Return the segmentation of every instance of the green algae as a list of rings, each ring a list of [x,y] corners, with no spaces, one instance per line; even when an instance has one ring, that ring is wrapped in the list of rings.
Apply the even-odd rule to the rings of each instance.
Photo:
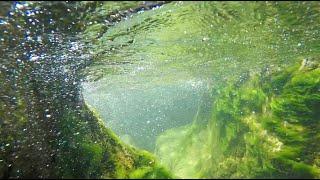
[[[218,96],[212,106],[211,117],[207,122],[207,128],[190,128],[199,127],[198,123],[204,121],[194,120],[193,124],[185,127],[190,129],[187,135],[182,129],[174,129],[166,132],[158,138],[156,153],[160,160],[164,164],[174,173],[183,178],[191,177],[202,178],[320,178],[319,158],[319,134],[316,130],[319,126],[319,108],[320,98],[319,94],[320,80],[320,69],[317,61],[312,61],[312,65],[298,64],[289,66],[268,67],[268,71],[248,73],[246,78],[231,78],[222,90],[217,90]],[[190,171],[201,166],[201,170],[191,176],[183,171]],[[180,140],[170,141],[170,136],[180,137],[174,134],[183,134]],[[189,161],[193,161],[193,165],[177,160],[181,157],[185,157]],[[166,153],[177,154],[169,159],[165,157]],[[178,151],[172,146],[177,146],[184,149],[184,151]],[[204,154],[208,155],[206,161],[200,157]],[[194,154],[195,149],[200,149],[197,155]],[[203,142],[195,145],[194,140]],[[198,113],[194,119],[201,117]],[[171,163],[177,161],[176,165]]]
[[[259,178],[272,177],[310,178],[314,177],[319,178],[320,155],[318,151],[320,136],[318,132],[319,126],[319,115],[318,111],[319,103],[319,71],[316,64],[307,68],[298,65],[293,67],[276,69],[263,80],[252,77],[257,75],[247,75],[244,80],[231,80],[228,86],[219,96],[212,109],[212,117],[202,120],[205,116],[201,107],[191,127],[187,126],[172,132],[168,135],[171,139],[170,143],[178,143],[170,148],[159,150],[165,156],[169,155],[169,166],[182,177],[187,175],[191,177],[212,177],[235,178],[255,177]],[[133,149],[121,143],[112,131],[104,126],[103,122],[83,104],[80,109],[65,110],[59,106],[69,103],[51,98],[61,90],[62,84],[56,88],[45,83],[30,82],[30,86],[23,84],[24,79],[7,83],[1,81],[1,94],[10,95],[2,98],[0,115],[1,119],[0,136],[0,177],[5,178],[19,177],[26,178],[40,177],[63,178],[167,178],[173,175],[156,163],[156,158],[145,152]],[[85,32],[88,37],[92,37],[90,41],[95,42],[107,29],[101,21],[91,26],[87,26]],[[221,22],[238,18],[230,9],[224,12],[224,4],[209,11],[216,12],[218,8],[221,18],[214,18]],[[108,2],[105,7],[99,10],[99,16],[88,16],[87,22],[104,19],[106,15],[113,14],[104,10],[118,4],[114,2]],[[115,47],[110,41],[116,40],[120,47],[133,43],[132,36],[128,41],[122,42],[122,38],[105,37],[101,40],[109,40],[110,48]],[[277,18],[263,19],[263,13],[259,12],[254,16],[262,16],[262,24],[269,24],[271,29],[277,26]],[[229,54],[236,49],[246,58],[246,52],[239,48],[218,48],[224,54]],[[171,54],[191,51],[172,48],[176,46],[167,45],[172,49],[165,49]],[[94,46],[97,54],[107,51],[102,43]],[[279,5],[280,15],[287,17],[291,11],[280,9],[284,5]],[[59,18],[65,8],[53,12],[53,19]],[[313,18],[303,17],[306,27],[310,30],[309,24]],[[100,68],[104,71],[103,75],[119,72]],[[13,89],[16,83],[20,86],[19,93],[15,94]],[[47,114],[47,108],[61,113]],[[256,28],[249,28],[251,34],[257,34]],[[200,29],[187,27],[197,34]],[[248,37],[242,30],[239,37]],[[185,30],[189,23],[181,23],[186,25],[179,28]],[[263,37],[267,37],[265,31],[259,31]],[[176,31],[165,31],[171,33],[177,38]],[[60,24],[69,23],[66,17]],[[76,26],[80,27],[86,24],[78,22]],[[197,52],[198,48],[192,47],[192,52]],[[115,11],[123,8],[116,5]],[[214,36],[209,39],[224,39]],[[317,8],[309,8],[313,11],[318,12]],[[64,31],[72,31],[66,26]],[[284,49],[276,49],[282,54]],[[29,76],[24,71],[21,76]],[[7,79],[3,76],[1,72],[0,79]],[[317,43],[311,40],[305,43]],[[94,2],[97,7],[101,2]],[[297,22],[294,18],[289,22]],[[275,13],[266,10],[265,13]],[[173,133],[178,136],[170,137]],[[54,102],[48,106],[47,102]],[[87,5],[93,2],[84,2]],[[297,12],[301,9],[292,9]],[[258,42],[254,45],[261,46]],[[172,67],[178,67],[175,63]],[[40,101],[46,99],[46,103]],[[172,36],[163,36],[167,38]]]
[[[11,136],[4,136],[4,133],[10,129],[1,129],[1,160],[0,167],[1,177],[8,177],[16,175],[7,168],[10,162],[10,167],[18,170],[20,177],[35,177],[34,173],[30,167],[39,165],[39,161],[25,161],[25,159],[13,159],[16,157],[25,155],[36,158],[40,154],[30,154],[32,150],[39,152],[39,149],[29,148],[21,148],[12,152],[13,145],[12,142],[22,140],[31,136],[35,139],[29,143],[35,142],[49,141],[46,145],[39,146],[40,150],[46,147],[51,154],[51,161],[46,162],[51,170],[46,175],[47,177],[66,178],[165,178],[165,179],[174,177],[166,168],[159,164],[154,156],[146,152],[140,150],[136,150],[121,142],[117,136],[108,128],[104,124],[93,109],[85,105],[82,109],[73,111],[66,111],[55,125],[54,128],[58,129],[55,140],[45,139],[49,137],[45,134],[41,137],[30,134],[24,134],[22,138],[19,133],[10,132]]]
[[[97,122],[89,122],[89,132],[84,129],[88,128],[85,123],[80,123],[74,120],[66,123],[69,125],[73,123],[78,124],[73,129],[81,133],[68,132],[67,135],[69,139],[71,134],[77,134],[76,142],[80,142],[80,147],[77,149],[68,148],[68,152],[72,151],[71,155],[77,157],[69,157],[66,155],[61,156],[62,162],[61,164],[70,164],[72,168],[82,173],[74,175],[74,171],[72,177],[75,178],[102,178],[166,178],[170,178],[174,176],[162,166],[156,162],[156,158],[147,152],[140,150],[135,150],[121,142],[119,138],[108,128],[104,125],[102,121],[90,107],[88,110],[87,108],[88,117],[93,116]],[[68,172],[68,168],[65,167],[60,169]],[[74,162],[75,159],[81,161],[77,163]],[[65,162],[65,159],[70,160],[72,162]],[[78,167],[73,167],[72,165],[76,165]],[[61,177],[69,177],[63,175]]]
[[[27,76],[23,76],[15,81],[4,84],[0,92],[4,94],[12,94],[0,101],[1,108],[0,115],[0,178],[59,178],[128,178],[132,177],[149,178],[171,178],[174,176],[156,161],[156,159],[146,153],[136,150],[121,142],[117,136],[106,126],[95,111],[80,100],[80,102],[73,97],[59,96],[55,95],[67,90],[68,87],[62,82],[47,83],[39,77],[37,81],[30,81]],[[20,88],[18,93],[11,88],[15,82]],[[140,168],[149,170],[144,173],[132,173],[135,171],[139,172]],[[147,163],[139,164],[140,160],[151,163]],[[0,77],[4,78],[5,73],[1,73]],[[73,86],[70,88],[74,91],[77,88]]]

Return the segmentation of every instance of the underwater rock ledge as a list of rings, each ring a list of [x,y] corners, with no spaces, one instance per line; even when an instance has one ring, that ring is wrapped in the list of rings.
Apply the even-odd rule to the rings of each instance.
[[[173,175],[165,168],[157,162],[156,157],[146,151],[134,149],[122,143],[110,129],[105,126],[103,122],[94,111],[83,102],[73,104],[64,110],[57,111],[50,114],[44,114],[53,111],[39,103],[27,104],[28,99],[27,96],[17,96],[18,104],[9,114],[10,107],[0,112],[0,116],[2,120],[0,128],[0,178],[9,178],[141,178],[159,178],[164,179],[173,178]],[[7,107],[2,104],[2,108]],[[31,109],[27,109],[28,105]],[[72,109],[73,105],[76,109]]]
[[[155,155],[160,158],[160,162],[165,165],[176,175],[181,178],[320,178],[320,135],[319,131],[320,125],[320,78],[319,57],[312,60],[305,60],[298,64],[291,66],[272,67],[266,66],[261,72],[249,73],[229,80],[223,88],[218,90],[212,90],[211,98],[215,97],[216,101],[212,104],[211,115],[207,116],[200,106],[192,124],[164,132],[157,140]]]
[[[84,128],[80,127],[85,125],[88,121],[79,122],[79,120],[75,119],[76,115],[72,115],[72,122],[64,121],[65,125],[75,123],[81,126],[76,126],[74,130],[79,129],[85,130],[81,139],[76,139],[79,148],[75,151],[69,147],[66,152],[70,152],[71,153],[66,153],[60,158],[62,162],[58,162],[58,166],[66,164],[70,164],[74,168],[79,170],[84,174],[72,174],[72,172],[78,172],[64,167],[62,171],[61,177],[76,178],[101,178],[105,179],[114,178],[144,179],[164,179],[173,178],[173,175],[163,166],[157,162],[157,158],[147,151],[135,149],[126,145],[106,126],[93,109],[86,106],[85,110],[87,115],[86,116],[89,120],[89,127]],[[72,159],[80,160],[78,165],[73,165]],[[69,138],[70,132],[68,129],[65,137]],[[64,128],[64,125],[60,126]]]

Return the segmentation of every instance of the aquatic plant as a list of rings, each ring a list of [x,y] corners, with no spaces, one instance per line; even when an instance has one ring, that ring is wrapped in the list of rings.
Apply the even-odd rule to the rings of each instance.
[[[39,176],[46,177],[69,178],[129,178],[133,177],[138,178],[170,178],[174,176],[163,167],[158,164],[156,158],[146,152],[139,150],[135,150],[121,142],[111,130],[106,127],[102,121],[93,110],[84,105],[82,109],[68,111],[62,114],[62,118],[55,122],[56,135],[49,140],[48,132],[36,132],[28,131],[29,134],[23,133],[26,131],[14,131],[14,129],[2,129],[1,140],[1,177],[35,177]],[[16,119],[21,120],[15,123],[19,128],[30,127],[26,126],[26,121],[23,114]],[[48,159],[35,160],[45,155],[41,153],[44,148],[50,154]],[[42,165],[42,169],[46,174],[38,172],[32,167]],[[42,127],[43,130],[54,131],[49,127]],[[33,161],[25,161],[28,157],[33,159]],[[13,151],[13,146],[17,144]],[[16,116],[20,115],[17,112]]]
[[[320,85],[320,74],[319,61],[315,57],[311,63],[305,64],[305,62],[289,66],[269,67],[259,72],[246,73],[236,78],[231,78],[222,90],[216,90],[218,95],[212,106],[211,117],[207,124],[207,128],[197,128],[201,117],[200,113],[196,115],[193,124],[185,127],[189,129],[188,133],[182,129],[169,130],[159,137],[155,153],[166,166],[174,173],[184,178],[188,177],[203,178],[320,178],[319,153],[319,134],[318,130],[320,113],[318,109],[320,101],[319,89]],[[198,169],[198,174],[194,170],[192,176],[184,172],[192,169]],[[168,159],[167,154],[177,154]],[[181,161],[181,156],[187,160]],[[186,163],[192,160],[192,164]],[[178,149],[185,149],[183,152]],[[181,137],[176,135],[181,133]],[[176,138],[173,142],[172,137]]]

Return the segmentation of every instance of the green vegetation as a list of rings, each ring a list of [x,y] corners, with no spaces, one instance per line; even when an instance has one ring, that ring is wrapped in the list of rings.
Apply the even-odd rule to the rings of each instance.
[[[240,2],[174,2],[157,9],[140,13],[131,17],[132,13],[148,7],[141,2],[92,2],[57,2],[2,2],[0,12],[0,65],[0,178],[172,178],[176,177],[187,178],[320,178],[320,123],[320,107],[319,28],[319,6],[317,2],[283,2],[255,2],[251,4]],[[111,130],[107,128],[97,114],[84,103],[81,94],[81,83],[84,76],[97,80],[103,76],[120,74],[129,70],[135,62],[146,63],[145,67],[141,66],[140,82],[154,81],[158,84],[176,84],[178,80],[188,80],[194,78],[220,80],[211,92],[202,99],[205,103],[209,97],[211,107],[201,106],[191,125],[169,130],[159,137],[155,153],[159,158],[145,151],[135,149],[121,142]],[[301,64],[290,66],[266,67],[260,72],[246,72],[226,83],[222,81],[231,74],[238,74],[250,65],[251,69],[260,68],[261,64],[290,64],[298,56],[317,56],[303,60]],[[134,79],[135,74],[129,73],[130,77]],[[223,83],[224,87],[215,88]],[[165,164],[169,170],[160,164]]]
[[[228,81],[223,90],[217,90],[218,96],[212,107],[211,117],[207,124],[207,128],[198,128],[201,114],[196,115],[194,123],[190,125],[187,133],[182,129],[175,129],[166,132],[158,138],[156,155],[160,157],[160,161],[176,174],[183,178],[191,177],[184,172],[194,170],[193,177],[198,178],[320,178],[319,153],[319,140],[320,135],[318,130],[320,117],[319,111],[320,99],[319,91],[320,85],[320,70],[317,59],[312,59],[292,66],[270,67],[259,73],[246,73],[238,78],[234,78]],[[180,155],[168,158],[167,154],[175,153]],[[185,134],[181,138],[176,134]],[[179,159],[185,157],[184,162]],[[180,152],[179,148],[186,150]],[[176,138],[173,142],[172,137]],[[186,163],[192,161],[193,163]]]
[[[48,174],[42,174],[42,177],[69,178],[171,178],[174,176],[157,162],[156,158],[147,152],[140,150],[136,150],[122,143],[111,130],[107,128],[95,112],[85,105],[82,110],[74,111],[67,111],[55,124],[54,129],[58,129],[55,138],[50,140],[48,136],[49,132],[42,132],[42,135],[32,132],[28,134],[23,134],[11,129],[5,129],[1,127],[1,146],[2,152],[0,157],[1,161],[0,174],[2,178],[15,176],[20,177],[33,177],[37,176],[39,172],[33,172],[32,167],[46,164],[43,168]],[[27,139],[30,141],[26,143],[26,147],[19,146],[15,151],[11,151],[14,142],[18,142]],[[42,149],[49,150],[51,158],[45,160],[45,162],[36,159],[47,154],[40,154]],[[16,126],[25,127],[25,118],[22,116],[17,118],[19,121]],[[24,158],[29,156],[34,161],[27,161]],[[38,148],[33,147],[35,141],[39,143]],[[45,127],[47,131],[53,131],[53,129],[49,129]],[[50,170],[44,169],[50,166]],[[11,168],[19,172],[14,172]]]

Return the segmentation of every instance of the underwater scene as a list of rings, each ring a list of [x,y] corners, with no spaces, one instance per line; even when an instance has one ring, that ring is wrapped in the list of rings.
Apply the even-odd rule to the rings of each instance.
[[[257,178],[268,179],[320,179],[320,3],[313,1],[259,1],[255,2],[243,1],[0,1],[0,179],[36,178],[103,179],[249,179]]]

